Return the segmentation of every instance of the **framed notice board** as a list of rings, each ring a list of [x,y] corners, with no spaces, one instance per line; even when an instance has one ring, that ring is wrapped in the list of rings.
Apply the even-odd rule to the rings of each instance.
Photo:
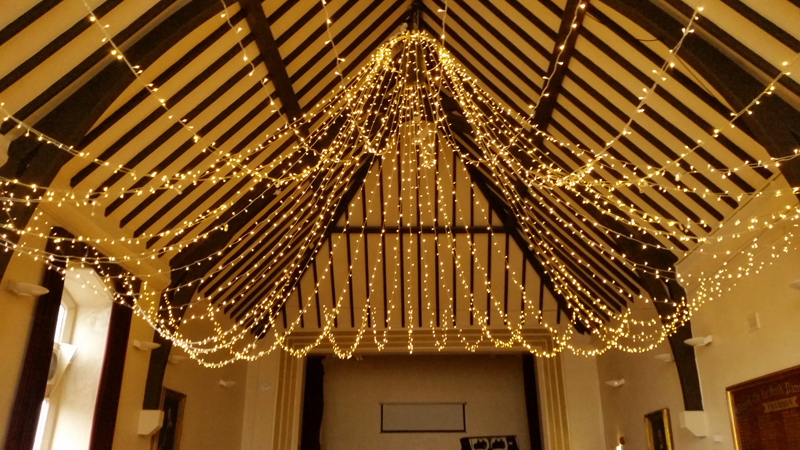
[[[424,432],[466,432],[465,403],[392,403],[390,404],[381,404],[381,433]]]
[[[733,427],[734,439],[737,450],[800,450],[800,387],[800,366],[732,386],[727,389],[729,408]]]

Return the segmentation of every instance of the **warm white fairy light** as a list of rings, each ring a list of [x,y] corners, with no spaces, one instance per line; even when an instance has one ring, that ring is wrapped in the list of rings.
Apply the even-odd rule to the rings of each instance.
[[[327,6],[328,0],[320,0],[325,17],[325,26],[327,38],[326,45],[330,45],[333,52],[335,60],[334,62],[336,70],[335,71],[335,75],[339,78],[341,82],[344,82],[344,78],[343,71],[340,66],[340,62],[345,62],[345,58],[342,58],[337,48],[331,28],[333,21],[332,17],[329,13]]]
[[[193,182],[224,183],[248,177],[250,189],[261,183],[266,191],[249,202],[248,207],[273,189],[289,189],[292,193],[277,201],[275,212],[241,230],[220,251],[172,269],[178,272],[206,262],[221,261],[201,276],[171,287],[166,292],[197,288],[200,297],[185,305],[172,305],[165,294],[161,306],[146,306],[134,298],[134,311],[197,360],[215,367],[236,359],[252,359],[280,347],[300,357],[327,339],[338,356],[351,357],[370,326],[376,347],[385,349],[399,303],[404,304],[408,349],[413,352],[418,323],[430,314],[441,314],[427,320],[437,349],[445,348],[450,330],[467,350],[475,350],[484,340],[503,347],[519,345],[545,357],[567,348],[581,354],[596,354],[610,347],[639,352],[652,348],[685,322],[702,303],[720,295],[724,281],[759,269],[754,249],[744,251],[749,263],[697,278],[698,290],[691,299],[646,299],[673,304],[676,313],[659,319],[638,320],[629,308],[614,312],[596,289],[587,285],[562,256],[571,247],[549,229],[556,221],[565,235],[591,241],[592,258],[615,260],[630,271],[683,281],[678,274],[639,263],[597,239],[593,234],[556,216],[548,221],[535,215],[530,202],[545,198],[576,217],[589,208],[650,236],[703,243],[709,235],[701,229],[688,234],[689,221],[679,221],[665,230],[658,228],[670,220],[623,201],[616,191],[641,187],[661,189],[654,178],[665,176],[672,161],[645,176],[612,183],[605,178],[591,179],[589,174],[612,167],[608,150],[614,141],[627,134],[635,113],[618,136],[601,150],[577,149],[546,134],[544,130],[522,131],[529,123],[496,104],[436,40],[422,33],[408,31],[381,47],[354,79],[302,119],[318,126],[279,158],[297,165],[300,155],[316,154],[316,162],[296,172],[273,175],[277,164],[263,165],[248,163],[279,139],[292,139],[299,122],[282,127],[263,145],[237,158],[209,145],[226,172],[182,174],[184,178],[162,175],[165,189],[179,189],[188,175]],[[320,310],[322,329],[312,344],[296,349],[290,340],[304,314],[311,310],[310,296],[296,318],[283,329],[277,322],[308,264],[314,264],[342,197],[330,195],[343,190],[353,179],[359,162],[369,155],[377,158],[378,185],[387,169],[389,189],[398,189],[397,243],[416,244],[420,250],[415,259],[410,248],[396,256],[394,286],[389,287],[386,311],[388,326],[378,326],[377,311],[371,302],[377,265],[370,268],[367,299],[355,324],[355,339],[346,346],[337,342],[333,332],[354,270],[351,260],[341,292],[330,292],[336,303]],[[504,269],[510,285],[517,289],[525,306],[516,323],[503,311],[488,279],[487,262],[481,261],[475,241],[467,233],[463,239],[481,279],[471,286],[452,226],[458,222],[469,223],[453,189],[454,212],[444,211],[440,221],[429,203],[443,192],[439,163],[454,181],[456,169],[447,157],[440,161],[429,142],[436,140],[466,166],[479,166],[493,181],[558,292],[568,302],[567,320],[590,328],[604,345],[589,351],[572,344],[572,327],[548,323],[505,258]],[[431,270],[426,243],[430,240],[420,229],[412,233],[411,218],[422,223],[424,212],[402,211],[405,201],[420,201],[425,190],[429,202],[424,207],[432,213],[434,249],[441,258],[451,259],[455,274],[449,295],[455,299],[458,281],[468,294],[469,311],[479,331],[476,341],[468,342],[469,329],[455,324],[455,302],[447,302],[444,311],[433,312],[430,275]],[[110,258],[97,254],[79,258],[86,264],[129,262],[177,253],[219,231],[226,231],[229,221],[248,210],[247,206],[235,209],[233,201],[159,234],[147,234],[147,238],[177,237],[194,226],[227,217],[223,223],[165,248]],[[441,103],[441,92],[455,98],[472,130],[478,155],[461,150],[451,133],[448,115]],[[566,169],[550,164],[546,149],[533,146],[533,135],[542,136],[589,161],[581,167]],[[746,223],[748,231],[800,221],[798,210],[790,205],[784,210],[769,212]],[[410,297],[399,296],[404,273],[398,273],[401,262],[412,272],[420,271],[425,277],[417,281],[424,300],[421,311]],[[23,246],[4,236],[0,242],[7,250],[47,261],[76,261]],[[553,348],[543,352],[523,339],[524,326],[544,329],[553,337]],[[274,247],[252,260],[257,248],[247,241],[255,234],[281,233]],[[102,199],[100,194],[63,191],[57,200],[90,206]],[[321,283],[333,276],[333,255],[346,233],[328,243],[331,256],[311,295],[317,294]],[[53,193],[43,197],[3,198],[8,212],[12,205],[56,201]],[[35,226],[18,227],[11,221],[3,225],[8,234],[46,236]],[[365,216],[353,250],[353,260],[366,257]],[[633,300],[633,296],[614,277],[599,277],[598,282]],[[257,289],[261,291],[239,318],[226,317],[223,309],[243,306]],[[194,339],[189,329],[194,322],[209,323],[213,333]],[[335,53],[338,76],[340,57],[333,42],[326,2],[322,0],[329,40]],[[638,106],[640,110],[669,67],[669,58]],[[65,245],[102,243],[95,237],[62,239]],[[59,148],[63,145],[18,122],[18,127]],[[399,148],[411,149],[420,161],[406,164]],[[576,194],[585,204],[573,205],[559,194],[564,191]],[[716,233],[713,238],[742,239],[743,233],[734,229],[728,234]],[[789,233],[783,246],[773,247],[773,257],[793,246]],[[139,74],[113,42],[114,56]],[[486,308],[475,305],[475,290],[487,296]],[[635,239],[594,223],[599,232]],[[537,164],[529,167],[515,156],[522,152]],[[672,55],[677,51],[697,17],[697,10]],[[782,161],[747,163],[747,167],[765,167]],[[365,193],[372,211],[377,189]],[[640,244],[666,251],[675,250],[642,240]],[[758,105],[759,96],[730,122]],[[334,123],[338,123],[333,140],[323,144]],[[265,287],[262,281],[277,272],[277,278]],[[770,95],[777,79],[760,95]],[[495,313],[503,324],[488,323]],[[253,66],[239,40],[244,60]],[[435,184],[430,186],[428,172],[434,172]],[[24,185],[16,180],[4,180],[5,184]],[[224,1],[225,19],[233,29]],[[113,170],[134,173],[121,165]],[[205,287],[221,283],[213,293]],[[269,335],[263,346],[256,338]],[[35,192],[47,187],[25,186]],[[442,22],[443,43],[447,7]],[[489,242],[493,242],[494,231],[489,227]],[[301,256],[315,254],[310,263]],[[144,86],[154,96],[156,87]],[[129,242],[144,242],[143,235]],[[247,260],[250,267],[236,267]],[[732,195],[722,191],[711,196]],[[386,251],[380,238],[379,251]],[[386,228],[385,213],[380,227]],[[0,111],[15,120],[9,111]]]

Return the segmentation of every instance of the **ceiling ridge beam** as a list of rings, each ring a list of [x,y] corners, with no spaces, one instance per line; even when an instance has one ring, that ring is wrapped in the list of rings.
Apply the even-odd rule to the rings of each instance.
[[[281,102],[281,106],[290,122],[302,118],[302,113],[297,96],[293,89],[287,70],[279,51],[279,47],[272,33],[269,22],[262,7],[260,0],[240,0],[239,2],[246,15],[246,20],[252,34],[255,38],[256,44],[263,58],[264,63],[268,71],[268,75],[273,84]],[[303,127],[303,134],[308,135],[307,127]]]
[[[563,12],[558,34],[556,38],[553,50],[546,73],[550,78],[545,80],[545,84],[534,114],[533,123],[539,130],[544,131],[548,128],[568,68],[569,62],[575,49],[577,38],[590,0],[568,0]]]

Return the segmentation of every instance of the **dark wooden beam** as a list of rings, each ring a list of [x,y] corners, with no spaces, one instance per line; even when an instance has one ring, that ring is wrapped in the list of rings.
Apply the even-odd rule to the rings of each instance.
[[[124,305],[115,302],[112,306],[108,328],[106,346],[96,400],[90,441],[89,450],[100,450],[112,448],[123,377],[132,317],[132,309],[130,305]]]
[[[615,246],[618,252],[626,254],[632,260],[642,264],[646,263],[651,267],[665,272],[674,270],[677,259],[671,252],[651,247],[641,250],[641,239],[655,246],[659,243],[651,236],[646,235],[638,236],[639,241],[635,241],[620,236],[633,236],[633,230],[601,214],[589,210],[595,220],[608,229],[616,232],[618,237]],[[703,406],[696,361],[693,349],[682,342],[691,336],[691,325],[687,322],[668,339],[675,359],[684,398],[685,410],[702,410]],[[666,300],[679,303],[687,296],[684,290],[676,281],[670,281],[665,285],[662,278],[657,278],[652,274],[644,273],[636,277],[641,285],[654,300]],[[674,313],[676,308],[672,307],[671,303],[653,302],[660,316],[664,317]],[[481,181],[476,169],[472,177],[488,197],[484,184],[487,180]],[[451,122],[464,122],[464,120],[449,114]],[[525,251],[524,242],[517,241],[521,248]],[[547,282],[548,278],[542,277],[542,281]],[[579,199],[573,198],[579,205]],[[514,225],[510,222],[509,227]]]
[[[568,0],[566,4],[552,54],[550,58],[549,65],[546,73],[549,74],[549,80],[545,80],[546,89],[543,90],[534,114],[533,123],[538,126],[539,130],[545,131],[548,126],[562,86],[564,78],[568,70],[569,62],[575,49],[575,44],[590,0]]]
[[[190,280],[195,280],[202,277],[217,264],[222,257],[207,259],[208,255],[213,255],[226,247],[230,239],[220,237],[205,239],[196,245],[186,249],[170,261],[171,267],[179,267],[189,264],[188,270],[173,272],[170,286],[178,286]],[[159,405],[162,386],[172,342],[161,337],[158,332],[154,332],[154,342],[160,343],[161,347],[155,350],[151,354],[145,386],[145,392],[143,402],[143,409],[157,409]],[[230,209],[235,210],[247,209],[246,213],[236,215],[228,223],[229,229],[234,230],[246,229],[259,215],[263,214],[268,205],[274,200],[277,194],[274,191],[268,194],[254,192],[255,200],[251,203],[253,198],[248,196],[238,201],[235,207]],[[206,288],[204,285],[195,284],[191,287],[187,287],[172,293],[169,302],[175,308],[173,313],[180,321],[184,310],[179,308],[190,302],[199,288]],[[328,145],[342,123],[338,122],[331,127],[332,131],[327,139],[322,140],[319,145]],[[199,264],[190,264],[197,260]]]
[[[530,249],[529,244],[517,229],[517,224],[512,214],[508,210],[504,202],[488,188],[492,182],[473,166],[467,168],[475,185],[481,192],[487,200],[491,209],[503,223],[505,228],[512,231],[508,231],[521,251],[525,259],[536,271],[545,287],[550,291],[559,306],[558,310],[572,320],[577,331],[584,333],[588,330],[583,323],[577,320],[573,315],[578,311],[573,308],[556,287],[552,279],[536,256],[534,251]],[[591,309],[591,303],[587,298],[586,306]],[[598,315],[603,314],[598,311]]]
[[[467,166],[468,172],[475,185],[485,197],[491,209],[503,223],[503,227],[511,236],[522,252],[524,258],[537,272],[543,285],[550,291],[557,303],[559,313],[563,310],[568,317],[572,317],[568,301],[559,293],[550,277],[525,240],[520,234],[515,221],[502,202],[487,186],[492,183],[474,166]],[[456,114],[455,103],[448,96],[443,96],[442,101],[450,126],[456,131],[467,137],[471,134],[471,127],[462,116]],[[581,322],[575,321],[576,330],[583,332],[587,331]],[[473,262],[470,266],[472,271]]]
[[[522,361],[523,383],[531,450],[542,450],[544,446],[541,428],[540,404],[536,371],[536,361],[532,354],[522,354]]]
[[[62,33],[45,45],[33,55],[15,67],[0,79],[0,92],[3,92],[39,66],[88,29],[94,25],[87,20],[79,20]],[[104,3],[99,7],[94,10],[95,17],[100,19],[114,8],[122,2],[119,0],[113,0]],[[104,48],[104,57],[107,57],[109,50]],[[3,127],[12,127],[11,123],[5,123]],[[33,22],[25,26],[30,26],[34,24]]]
[[[281,188],[274,189],[267,195],[262,191],[266,188],[261,185],[237,201],[230,211],[245,211],[235,216],[236,224],[228,223],[230,230],[239,230],[250,226],[255,222],[276,213],[279,215],[292,209],[294,205],[283,202],[279,202],[270,206],[274,199],[282,190]],[[201,245],[185,249],[174,258],[171,262],[172,267],[179,267],[196,261],[200,261],[224,248],[229,239],[223,238],[213,242],[204,241]],[[251,248],[258,245],[265,247],[264,237],[260,235],[252,235],[239,244],[239,249],[231,252],[227,255],[228,261],[235,261]],[[317,148],[324,148],[333,140],[344,120],[336,122],[328,128],[328,134],[316,143]],[[226,282],[226,276],[220,276],[214,281],[202,287],[205,292],[211,292]],[[315,192],[320,189],[325,181],[324,175],[317,175],[311,181],[312,185],[308,188],[308,192]],[[256,261],[262,254],[250,254],[249,259],[239,260],[240,264],[246,264],[250,261]],[[280,173],[285,168],[283,162],[274,169],[275,173]],[[228,219],[221,216],[215,224],[219,224]],[[273,235],[268,239],[280,239],[279,233]],[[299,187],[293,185],[282,189],[286,190]],[[330,195],[330,187],[323,195]],[[274,155],[280,154],[283,150],[277,150]],[[292,164],[286,165],[291,171]],[[298,170],[302,167],[294,167]],[[287,142],[287,149],[290,142]],[[213,267],[213,263],[208,267]]]
[[[96,65],[108,57],[109,53],[112,49],[111,45],[107,43],[85,58],[57,80],[50,85],[24,106],[15,112],[15,117],[21,120],[25,120],[86,74]],[[113,35],[114,43],[123,43],[138,33],[164,12],[170,5],[165,2],[158,2],[166,4],[156,4],[118,33]],[[115,4],[110,2],[106,2],[94,10],[94,15],[99,19],[112,9]],[[70,42],[62,36],[69,33],[69,29],[58,38],[50,43],[47,47],[54,45],[59,50]],[[0,125],[0,134],[5,134],[16,125],[12,122],[7,122]],[[0,81],[0,91],[4,90],[2,81]],[[38,52],[33,58],[43,56]],[[37,7],[45,3],[41,2]]]
[[[687,321],[672,334],[668,339],[674,358],[682,390],[685,410],[690,411],[703,410],[703,403],[696,360],[693,347],[686,345],[684,341],[692,337],[691,324]],[[669,280],[664,276],[656,277],[653,273],[640,273],[640,279],[654,301],[654,305],[660,317],[665,317],[676,313],[676,309],[671,303],[681,303],[685,301],[687,293],[675,280]],[[652,269],[662,271],[672,271],[678,258],[668,252],[657,250],[651,247],[641,249],[641,241],[653,241],[652,237],[643,234],[635,240],[622,238],[618,240],[618,244],[628,258],[641,265],[647,264]],[[602,221],[604,226],[613,226],[613,220],[604,215]]]
[[[223,23],[216,29],[179,59],[175,61],[152,81],[155,86],[163,86],[188,65],[195,61],[230,30],[228,23]],[[80,142],[81,147],[87,147],[111,128],[129,119],[128,114],[143,103],[152,99],[152,94],[143,87],[133,97],[118,108],[90,131]],[[126,132],[104,147],[98,159],[107,160],[119,158],[118,152],[162,117],[175,113],[162,108],[157,108],[141,119],[129,125]],[[234,44],[190,81],[183,83],[182,87],[174,94],[165,99],[167,105],[176,105],[185,99],[210,78],[214,77],[217,70],[227,64],[241,52],[238,44]],[[183,129],[183,124],[173,121],[169,128],[156,137],[148,140],[149,144],[145,146],[129,159],[123,160],[126,166],[133,168],[156,151],[167,140]],[[190,123],[225,92],[225,88],[245,78],[252,69],[244,66],[230,79],[224,83],[203,101],[180,118]],[[86,166],[75,174],[70,181],[70,186],[75,187],[98,169],[99,165],[87,162]],[[109,177],[94,190],[100,191],[117,183],[124,175],[119,173]],[[169,163],[180,157],[187,150],[177,145],[177,151],[173,150],[165,159]],[[207,135],[210,131],[209,125],[216,123],[216,117],[196,132],[201,136]],[[246,45],[252,41],[252,37],[244,37],[241,44]],[[149,177],[144,177],[138,182],[147,184]],[[235,15],[230,21],[235,24],[238,19]],[[195,145],[194,138],[185,138]],[[243,20],[244,14],[240,12],[239,20]],[[253,88],[261,89],[260,83]],[[225,117],[230,117],[230,112]]]
[[[15,36],[21,31],[32,24],[41,17],[62,1],[63,0],[45,0],[38,3],[9,24],[5,25],[0,31],[0,45],[2,45]]]
[[[267,68],[269,78],[274,84],[283,109],[291,121],[301,118],[302,112],[277,44],[270,27],[270,23],[264,13],[260,0],[238,0],[246,15],[246,20]],[[307,135],[307,128],[302,131]]]
[[[704,20],[698,23],[701,28],[709,33],[715,39],[727,49],[722,52],[729,55],[734,54],[737,61],[744,60],[754,68],[766,74],[769,78],[773,78],[780,73],[780,69],[727,31],[709,20]],[[800,51],[800,42],[784,31],[777,25],[746,6],[741,1],[733,2],[729,0],[721,0],[745,18],[766,33],[770,34],[775,39],[796,52]],[[681,14],[687,19],[693,14],[693,8],[682,0],[664,0],[664,5]],[[800,84],[789,77],[784,77],[778,82],[796,95],[800,95]],[[684,17],[678,19],[684,22]],[[789,0],[795,2],[799,0]]]
[[[615,279],[624,284],[629,291],[638,295],[640,284],[636,275],[620,264],[612,264],[600,258],[595,261],[599,262],[592,270],[609,279]],[[591,260],[594,253],[591,247],[581,239],[573,239],[558,226],[554,225],[551,230],[554,236],[565,242],[572,242],[575,253],[573,256],[565,256],[565,260],[580,259]],[[472,147],[471,140],[463,137],[469,135],[469,126],[464,119],[454,115],[450,115],[449,119],[451,127],[461,135],[462,142],[466,143],[466,150],[474,154],[476,150]],[[547,200],[547,196],[539,191],[539,199],[533,199],[527,192],[527,187],[520,184],[514,188],[532,203],[537,204],[541,203],[543,211],[556,211],[560,209],[555,202]],[[609,287],[604,284],[595,286],[598,290],[598,295],[602,295],[608,301],[609,305],[619,311],[621,309],[613,299],[619,299],[621,305],[627,304],[627,299],[619,296],[615,290],[608,291]],[[613,248],[616,244],[612,236],[598,234],[604,244]],[[550,212],[532,211],[541,220],[547,221]],[[574,274],[586,273],[586,268],[582,265],[576,265],[572,267]],[[517,155],[522,163],[532,164],[522,152]],[[556,213],[565,221],[578,220],[570,216]],[[591,286],[594,282],[592,275],[585,279]],[[451,102],[446,102],[446,98],[442,100],[446,110],[450,110],[448,106]],[[488,185],[494,184],[488,177],[483,177]],[[564,164],[553,155],[554,161],[558,164]],[[581,204],[580,199],[575,204]]]
[[[324,407],[324,375],[325,371],[324,366],[324,357],[320,356],[309,356],[304,359],[306,364],[305,371],[303,397],[302,413],[300,432],[300,446],[299,450],[321,450],[322,448],[320,441]]]
[[[363,185],[369,170],[375,160],[374,155],[370,154],[359,163],[360,167],[354,172],[350,180],[349,184],[327,195],[341,198],[335,210],[331,212],[328,222],[333,227],[345,213],[352,200]],[[265,288],[272,285],[275,276],[282,274],[285,269],[285,265],[281,264],[273,269],[270,277],[265,277],[258,287],[249,289],[249,294],[238,302],[237,308],[232,309],[231,316],[234,320],[241,320],[248,309],[248,305],[254,305],[258,300],[260,295],[266,293]],[[296,283],[303,274],[314,256],[313,249],[308,249],[306,254],[302,255],[301,260],[295,273],[291,274],[292,283]],[[294,260],[295,256],[287,253],[285,261]],[[330,235],[328,227],[321,232],[326,235]],[[225,290],[215,295],[225,295]],[[295,242],[291,242],[294,248]],[[331,271],[331,279],[334,273]],[[289,294],[288,290],[284,294]]]
[[[262,279],[256,287],[248,290],[248,295],[240,299],[234,309],[229,306],[224,309],[234,321],[241,321],[249,310],[267,293],[278,277],[283,275],[286,268],[286,262],[300,258],[297,268],[290,276],[292,281],[287,285],[283,293],[285,295],[291,291],[291,287],[297,283],[310,266],[314,266],[315,249],[309,247],[304,254],[287,253],[282,262],[273,269],[266,278]],[[350,203],[358,191],[362,188],[368,172],[377,157],[373,155],[366,155],[352,176],[349,184],[336,191],[331,191],[324,196],[338,197],[341,199],[335,210],[329,214],[329,227],[322,231],[322,235],[329,235],[329,229],[345,214]],[[253,327],[253,335],[262,336],[266,330],[266,321]],[[214,291],[217,296],[225,296],[228,290],[216,291],[213,285],[206,290]],[[330,272],[331,292],[335,292],[334,272]],[[305,236],[304,231],[300,230],[299,236]],[[271,314],[276,314],[281,309],[275,309]],[[249,326],[256,321],[252,320],[245,325]],[[264,248],[262,255],[266,252],[270,248]],[[334,326],[338,326],[338,320],[334,321]],[[313,225],[308,225],[305,229],[310,229]],[[329,246],[330,253],[333,247]]]

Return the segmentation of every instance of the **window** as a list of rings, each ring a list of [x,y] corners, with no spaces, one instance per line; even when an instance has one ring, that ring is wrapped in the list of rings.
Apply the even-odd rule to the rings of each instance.
[[[90,269],[73,268],[67,271],[54,337],[53,356],[44,400],[41,406],[33,450],[47,450],[65,448],[77,449],[88,448],[94,415],[95,401],[87,402],[86,398],[96,399],[103,365],[109,323],[113,302],[100,277]]]
[[[62,299],[62,303],[59,307],[56,329],[54,336],[53,356],[51,359],[50,371],[48,375],[48,391],[50,390],[50,386],[54,381],[56,375],[58,363],[58,359],[57,355],[59,344],[64,343],[65,332],[69,313],[69,309]],[[45,398],[42,403],[38,420],[36,433],[33,450],[41,450],[43,442],[44,434],[47,429],[50,407],[49,392],[46,391]]]

